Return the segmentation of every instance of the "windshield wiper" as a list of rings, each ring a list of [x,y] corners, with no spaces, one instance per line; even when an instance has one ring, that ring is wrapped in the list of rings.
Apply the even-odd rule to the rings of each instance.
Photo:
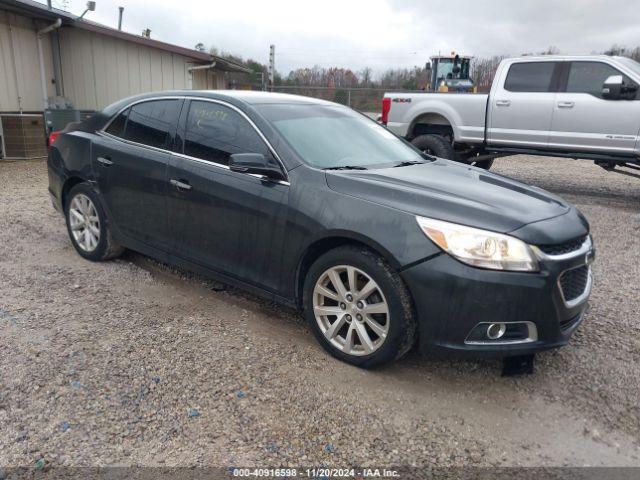
[[[414,165],[428,163],[424,161],[414,160],[410,160],[412,161],[404,161],[397,164],[393,166],[394,168],[399,167],[409,166]]]
[[[346,166],[342,166],[328,167],[323,170],[367,170],[367,168],[362,166],[344,165]]]

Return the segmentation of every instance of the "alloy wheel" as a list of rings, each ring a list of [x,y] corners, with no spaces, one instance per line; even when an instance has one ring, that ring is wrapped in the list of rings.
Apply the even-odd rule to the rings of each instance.
[[[337,349],[346,354],[357,356],[370,355],[381,347],[388,335],[390,322],[389,306],[380,286],[362,270],[350,265],[340,265],[329,268],[321,275],[316,283],[313,293],[313,302],[314,316],[323,335]]]
[[[95,206],[91,199],[85,194],[79,193],[72,198],[69,207],[69,221],[71,232],[76,243],[84,252],[91,252],[97,248],[100,240],[100,220]]]

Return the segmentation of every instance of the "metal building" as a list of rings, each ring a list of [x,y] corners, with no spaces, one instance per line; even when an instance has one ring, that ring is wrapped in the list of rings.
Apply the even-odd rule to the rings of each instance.
[[[0,158],[28,158],[46,155],[43,112],[51,112],[47,118],[66,118],[64,112],[96,111],[117,100],[137,93],[173,89],[228,89],[229,72],[250,73],[244,66],[207,53],[170,44],[95,23],[30,0],[0,0]]]

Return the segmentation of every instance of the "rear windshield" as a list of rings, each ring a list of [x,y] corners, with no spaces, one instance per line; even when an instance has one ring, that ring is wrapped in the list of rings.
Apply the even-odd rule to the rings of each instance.
[[[257,107],[302,159],[306,163],[317,168],[331,168],[352,166],[369,168],[387,166],[409,161],[424,161],[419,151],[389,132],[386,128],[346,107],[338,106],[279,104],[277,105],[262,105]]]

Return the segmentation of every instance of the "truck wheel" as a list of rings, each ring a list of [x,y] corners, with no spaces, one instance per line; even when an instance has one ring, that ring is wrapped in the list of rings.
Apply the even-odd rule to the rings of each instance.
[[[421,135],[413,139],[411,143],[417,148],[427,154],[446,159],[454,160],[455,155],[453,147],[445,138],[439,135],[431,134],[424,134],[426,135]]]

